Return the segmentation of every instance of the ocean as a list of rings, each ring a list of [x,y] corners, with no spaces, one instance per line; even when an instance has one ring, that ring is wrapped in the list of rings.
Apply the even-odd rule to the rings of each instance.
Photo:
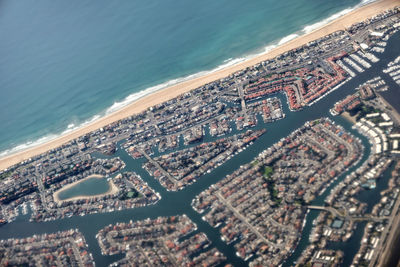
[[[0,4],[0,122],[0,157],[49,140],[123,107],[138,98],[172,84],[228,66],[269,50],[277,45],[313,30],[369,1],[351,0],[290,0],[286,1],[268,0],[235,0],[205,1],[181,0],[112,1],[102,0],[93,1],[79,0],[61,1],[39,0],[2,0]]]
[[[352,128],[352,124],[340,116],[332,116],[329,111],[333,104],[346,96],[357,87],[381,72],[387,65],[391,61],[398,56],[398,45],[400,41],[400,32],[398,32],[389,39],[384,53],[378,55],[380,60],[336,90],[330,93],[313,105],[305,108],[298,112],[290,112],[287,102],[283,93],[275,96],[281,99],[285,118],[271,123],[264,123],[260,116],[259,123],[253,129],[267,129],[267,133],[260,137],[249,147],[209,173],[205,173],[193,184],[178,192],[168,191],[141,166],[146,159],[134,159],[123,149],[118,149],[115,155],[107,156],[97,153],[91,154],[95,158],[118,157],[125,162],[126,166],[123,171],[134,171],[153,189],[160,194],[161,199],[154,205],[104,213],[91,214],[83,216],[73,216],[58,220],[42,222],[29,222],[31,211],[29,207],[27,215],[19,215],[14,222],[0,226],[0,239],[29,237],[36,234],[52,233],[72,229],[78,229],[84,236],[97,266],[101,267],[106,266],[122,258],[123,254],[108,256],[102,254],[96,236],[99,230],[110,224],[156,218],[160,216],[172,216],[185,214],[199,227],[195,233],[201,232],[205,233],[211,242],[213,247],[215,247],[227,257],[227,261],[234,266],[248,266],[248,262],[245,262],[235,254],[234,243],[227,244],[221,240],[219,230],[212,227],[202,219],[203,214],[196,213],[191,206],[193,198],[234,171],[240,166],[251,162],[260,153],[303,125],[308,121],[324,117],[328,117],[361,140],[365,148],[363,155],[360,161],[340,176],[319,196],[310,204],[315,205],[323,205],[324,201],[331,191],[349,174],[360,167],[368,158],[371,153],[371,147],[367,138]],[[353,237],[347,242],[340,242],[329,245],[337,249],[346,251],[342,266],[349,266],[359,249],[364,231],[365,223],[359,223],[354,231]],[[315,210],[308,213],[303,231],[297,247],[283,266],[292,266],[310,242],[309,238],[313,222],[320,212]],[[370,207],[376,204],[381,191],[387,189],[388,170],[378,182],[376,189],[364,191],[360,196],[360,200],[365,201]],[[203,142],[212,142],[220,138],[206,134]],[[227,137],[247,130],[238,131],[235,127]],[[101,185],[92,185],[97,192],[103,192]],[[85,189],[76,188],[80,191],[74,194],[88,193]],[[163,155],[172,151],[161,153],[155,149],[155,155]],[[382,75],[383,80],[388,83],[389,77]],[[180,145],[176,150],[185,148],[188,146]],[[207,127],[204,132],[210,132]]]

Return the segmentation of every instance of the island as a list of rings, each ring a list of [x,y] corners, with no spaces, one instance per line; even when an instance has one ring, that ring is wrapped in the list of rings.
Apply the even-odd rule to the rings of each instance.
[[[152,265],[157,266],[161,265],[168,266],[216,266],[227,259],[215,248],[208,248],[211,244],[207,237],[204,233],[199,233],[189,236],[193,232],[197,230],[196,226],[188,217],[184,216],[159,217],[154,220],[149,220],[107,226],[98,233],[97,238],[103,253],[112,255],[116,253],[125,252],[127,256],[115,264],[119,266],[141,266]]]
[[[0,241],[0,266],[51,266],[55,265],[64,266],[77,266],[84,267],[95,266],[92,255],[88,250],[88,246],[83,235],[77,230],[69,230],[51,234],[37,235],[21,239],[12,239]]]
[[[40,266],[45,258],[50,264],[86,266],[102,265],[104,259],[114,259],[116,265],[226,266],[331,265],[382,265],[397,258],[390,250],[398,235],[400,198],[399,163],[400,120],[399,109],[385,93],[397,87],[399,79],[400,8],[392,1],[381,1],[364,7],[369,17],[354,17],[350,24],[316,35],[312,34],[283,51],[258,61],[252,61],[204,80],[181,85],[183,89],[167,95],[172,97],[156,99],[126,113],[120,111],[109,117],[35,150],[0,161],[0,253],[1,263],[18,265],[33,262]],[[89,179],[98,174],[108,180],[110,190],[99,194],[83,193],[72,198],[60,199],[60,194]]]

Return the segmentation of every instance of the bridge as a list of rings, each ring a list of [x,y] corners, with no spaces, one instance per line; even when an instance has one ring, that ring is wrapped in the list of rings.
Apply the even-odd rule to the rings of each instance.
[[[139,152],[150,162],[168,179],[176,186],[178,182],[174,179],[175,178],[171,175],[164,169],[159,165],[157,161],[153,160],[145,151],[140,148],[137,148],[138,152]]]
[[[377,217],[370,214],[368,214],[361,216],[352,216],[348,215],[347,211],[345,209],[344,214],[343,214],[336,209],[332,207],[324,206],[309,205],[305,207],[309,208],[307,209],[320,210],[327,211],[329,212],[336,217],[338,217],[346,220],[355,221],[369,221],[378,222],[389,219],[391,217],[387,216]]]
[[[344,218],[346,217],[346,214],[342,214],[336,209],[332,207],[320,206],[308,205],[310,206],[307,206],[308,209],[319,210],[327,211],[334,215],[334,216]]]

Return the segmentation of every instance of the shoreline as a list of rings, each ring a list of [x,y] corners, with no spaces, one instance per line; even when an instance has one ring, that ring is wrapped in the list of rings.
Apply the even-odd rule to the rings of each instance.
[[[352,116],[348,113],[350,112],[344,111],[345,112],[341,112],[343,113],[339,115],[348,121],[353,124],[356,124],[357,122],[355,118],[355,116]]]
[[[104,176],[96,174],[94,174],[85,178],[66,185],[61,188],[60,189],[53,193],[53,197],[54,201],[58,204],[62,204],[64,202],[68,202],[77,200],[88,199],[110,195],[117,193],[119,191],[118,187],[114,184],[112,180],[108,181],[110,188],[104,193],[96,195],[88,196],[82,195],[70,198],[68,198],[63,200],[59,199],[59,194],[64,191],[82,182],[91,178],[105,178]]]
[[[380,0],[378,1],[364,5],[306,34],[297,37],[265,53],[258,55],[253,58],[244,61],[202,76],[191,79],[154,92],[139,99],[122,108],[95,121],[47,142],[7,156],[0,158],[0,170],[6,169],[18,163],[48,151],[64,144],[83,135],[130,116],[141,112],[153,106],[164,102],[204,85],[228,76],[236,72],[264,61],[275,57],[290,50],[339,30],[343,30],[353,24],[364,20],[400,4],[400,0]]]

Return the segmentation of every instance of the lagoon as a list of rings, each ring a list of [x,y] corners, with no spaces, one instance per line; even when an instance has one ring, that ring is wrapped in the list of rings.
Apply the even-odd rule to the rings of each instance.
[[[367,159],[370,152],[370,145],[367,139],[351,128],[352,124],[341,117],[332,117],[329,112],[334,103],[354,91],[354,89],[367,80],[381,74],[384,67],[398,55],[398,44],[400,40],[400,31],[390,38],[384,53],[380,56],[381,60],[365,71],[341,87],[313,105],[298,112],[289,112],[285,97],[280,94],[276,95],[282,100],[284,111],[286,115],[285,119],[264,125],[260,117],[259,123],[254,129],[267,128],[267,133],[255,141],[253,145],[244,151],[234,156],[228,161],[209,173],[205,174],[195,183],[178,192],[168,192],[152,177],[142,168],[143,159],[136,160],[131,157],[122,149],[118,149],[114,156],[122,159],[126,165],[124,171],[135,171],[152,188],[159,193],[162,199],[154,205],[146,207],[141,207],[133,209],[94,214],[83,216],[75,216],[53,221],[33,223],[28,221],[28,217],[20,217],[15,221],[0,227],[0,240],[15,237],[19,238],[38,234],[49,233],[76,228],[84,235],[97,266],[107,266],[124,256],[122,255],[107,256],[102,254],[96,238],[95,237],[99,230],[110,224],[156,218],[160,216],[169,216],[185,214],[198,226],[197,232],[204,232],[215,247],[227,257],[227,261],[235,266],[248,266],[248,263],[237,257],[235,253],[234,244],[227,244],[221,240],[219,230],[211,227],[208,223],[202,220],[201,215],[194,211],[190,205],[193,198],[210,186],[234,171],[241,165],[251,162],[258,154],[301,126],[307,121],[327,116],[342,126],[355,136],[361,139],[366,149],[361,161],[340,177],[317,199],[312,203],[316,205],[322,205],[326,197],[335,186],[349,173],[357,168]],[[287,261],[285,266],[292,266],[299,256],[309,243],[309,236],[312,226],[312,222],[318,215],[319,211],[310,211],[307,217],[305,226],[297,248]],[[365,224],[361,223],[357,226],[353,238],[346,243],[339,243],[334,247],[346,251],[344,262],[349,265],[359,248]],[[360,197],[373,200],[369,204],[374,205],[376,197],[380,195],[378,191],[386,189],[386,181],[384,177],[382,180],[378,181],[376,189],[365,191]],[[216,139],[207,135],[202,141],[206,142]],[[235,128],[228,136],[238,133]],[[163,154],[155,150],[155,157]],[[178,150],[188,147],[181,144]],[[382,74],[384,81],[390,80]],[[100,155],[91,155],[96,158]]]
[[[104,194],[111,190],[111,186],[105,177],[97,175],[93,175],[84,179],[68,185],[62,188],[54,194],[55,198],[61,201],[79,198],[81,197],[84,198],[96,196]]]

